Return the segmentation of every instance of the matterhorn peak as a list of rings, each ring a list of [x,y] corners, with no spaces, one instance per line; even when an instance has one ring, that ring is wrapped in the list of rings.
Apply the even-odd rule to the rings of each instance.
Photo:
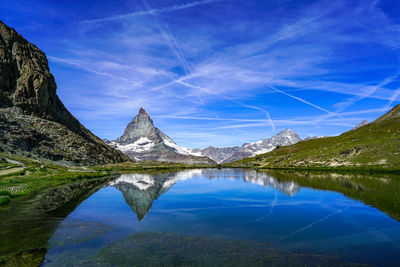
[[[151,118],[142,106],[138,113],[127,126],[122,136],[113,141],[105,141],[111,146],[120,150],[134,160],[150,160],[196,164],[215,164],[214,161],[206,157],[193,155],[189,149],[177,145],[172,139],[155,127]]]
[[[145,109],[142,107],[139,109],[139,113],[138,114],[146,115],[149,116]]]
[[[154,139],[158,139],[157,130],[154,126],[152,120],[146,111],[142,108],[140,108],[139,112],[132,120],[127,126],[122,136],[116,140],[119,142],[125,143],[125,144],[134,142],[143,137]]]

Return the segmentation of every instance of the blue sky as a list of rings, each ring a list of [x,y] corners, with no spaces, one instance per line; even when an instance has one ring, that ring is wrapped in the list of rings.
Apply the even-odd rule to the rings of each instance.
[[[294,130],[304,137],[312,135],[336,135],[348,130],[364,119],[372,121],[400,102],[400,1],[351,1],[353,0],[333,1],[287,1],[189,0],[89,1],[1,0],[0,5],[0,19],[15,29],[47,54],[51,70],[58,85],[58,94],[68,109],[88,128],[101,138],[115,139],[121,135],[125,127],[143,105],[157,126],[180,145],[194,147],[239,145],[270,136],[286,128]]]

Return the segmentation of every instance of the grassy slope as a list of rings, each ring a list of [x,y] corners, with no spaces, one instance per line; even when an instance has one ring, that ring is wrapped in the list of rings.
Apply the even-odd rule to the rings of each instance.
[[[8,203],[14,198],[26,197],[31,195],[36,192],[46,189],[89,179],[102,177],[138,171],[145,172],[158,171],[162,170],[171,171],[189,168],[196,168],[213,167],[201,165],[200,166],[192,165],[188,165],[173,163],[149,162],[141,162],[137,163],[131,162],[98,166],[84,167],[80,167],[62,166],[56,165],[51,162],[43,162],[20,156],[2,153],[0,153],[0,158],[6,158],[17,161],[24,164],[24,169],[18,172],[5,175],[0,175],[0,205]],[[14,166],[19,166],[9,163],[1,162],[0,168],[5,169]]]
[[[335,172],[313,171],[279,170],[262,170],[280,181],[292,181],[304,187],[309,187],[317,189],[328,190],[343,193],[343,194],[356,200],[360,200],[364,203],[375,207],[400,222],[400,203],[399,198],[400,178],[398,175],[373,173],[372,174],[364,173]]]
[[[400,105],[398,105],[389,112],[372,123],[355,130],[346,132],[339,136],[303,141],[291,146],[280,147],[269,153],[263,154],[250,158],[246,158],[226,166],[243,167],[288,168],[334,168],[341,167],[359,169],[389,169],[400,170]]]

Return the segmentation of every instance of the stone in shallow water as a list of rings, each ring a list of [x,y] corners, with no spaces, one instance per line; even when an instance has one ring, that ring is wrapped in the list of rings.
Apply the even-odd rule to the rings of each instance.
[[[200,237],[196,237],[180,234],[157,233],[143,232],[113,243],[109,246],[102,250],[96,258],[105,266],[217,266],[322,266],[338,266],[343,265],[337,257],[321,255],[288,252],[276,250],[265,244],[247,241],[218,239],[204,236]]]

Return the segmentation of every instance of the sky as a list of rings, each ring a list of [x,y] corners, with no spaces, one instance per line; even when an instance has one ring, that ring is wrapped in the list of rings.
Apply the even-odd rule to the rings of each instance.
[[[134,1],[112,0],[100,1],[0,0],[0,19],[46,53],[52,73],[58,85],[57,92],[64,104],[81,123],[101,138],[114,139],[121,136],[126,126],[142,106],[150,114],[156,126],[173,139],[177,144],[188,147],[225,146],[239,145],[271,136],[286,128],[294,130],[302,137],[339,134],[351,129],[362,120],[373,121],[400,102],[400,1],[396,0],[339,0],[335,1],[289,0],[140,0]]]

